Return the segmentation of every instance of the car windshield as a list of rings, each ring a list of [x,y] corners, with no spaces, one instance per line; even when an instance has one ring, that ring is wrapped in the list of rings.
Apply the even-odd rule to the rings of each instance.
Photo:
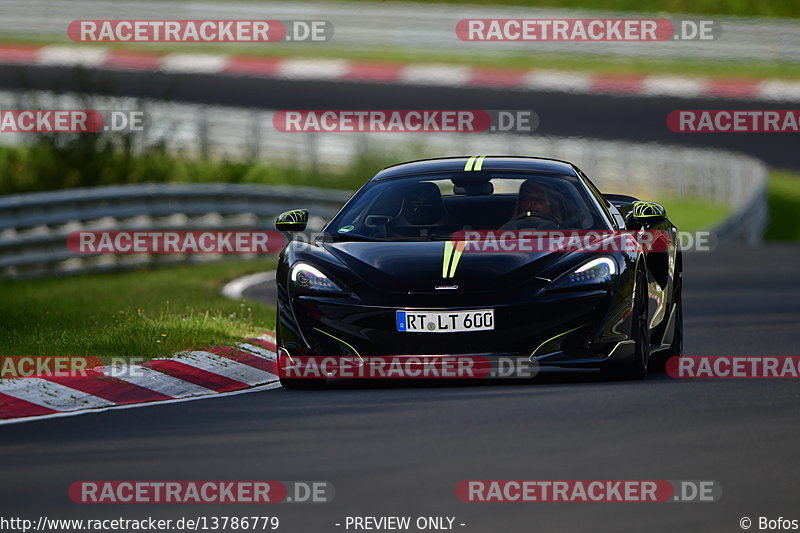
[[[576,177],[513,172],[489,172],[485,171],[433,174],[379,180],[366,184],[326,227],[322,234],[338,240],[432,240],[449,239],[453,233],[466,230],[512,230],[609,229],[584,187]]]

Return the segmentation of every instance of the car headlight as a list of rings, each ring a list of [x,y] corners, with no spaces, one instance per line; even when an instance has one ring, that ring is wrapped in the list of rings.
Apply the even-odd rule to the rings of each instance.
[[[302,291],[332,293],[344,293],[345,291],[316,268],[306,263],[298,263],[292,268],[290,279],[293,288]]]
[[[554,282],[553,286],[562,287],[566,287],[601,284],[610,282],[617,273],[617,266],[615,261],[609,257],[601,257],[591,260],[583,264],[569,274],[562,276]]]

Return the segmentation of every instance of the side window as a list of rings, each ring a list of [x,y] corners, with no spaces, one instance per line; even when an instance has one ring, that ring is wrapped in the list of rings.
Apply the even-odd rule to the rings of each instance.
[[[609,208],[619,229],[626,229],[626,222],[624,218],[621,214],[616,206],[612,202]]]
[[[617,210],[600,192],[588,177],[582,171],[578,170],[580,175],[587,186],[590,192],[594,197],[606,216],[617,229],[624,229],[624,221]]]

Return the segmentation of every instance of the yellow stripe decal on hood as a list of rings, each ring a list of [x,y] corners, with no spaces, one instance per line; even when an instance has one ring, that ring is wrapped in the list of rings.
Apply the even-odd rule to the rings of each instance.
[[[476,160],[474,164],[473,170],[475,171],[479,171],[482,169],[482,165],[484,160],[486,156],[479,156]]]
[[[453,250],[453,245],[452,241],[446,241],[445,243],[443,260],[442,273],[442,278],[447,278],[449,270],[450,262],[452,256]]]
[[[442,272],[442,278],[453,278],[455,274],[461,256],[466,245],[466,241],[460,240],[458,241],[447,241],[445,242]]]
[[[448,277],[453,278],[455,274],[461,256],[467,242],[463,240],[460,240],[455,243],[453,256],[451,265],[449,275]]]
[[[478,156],[471,156],[467,161],[464,168],[464,171],[471,171],[474,163],[477,157]]]

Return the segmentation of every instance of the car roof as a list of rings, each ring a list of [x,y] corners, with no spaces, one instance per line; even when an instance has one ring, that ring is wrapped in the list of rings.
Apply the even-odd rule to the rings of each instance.
[[[476,163],[480,160],[480,170],[485,171],[508,170],[537,172],[571,176],[578,176],[575,166],[569,162],[553,159],[522,156],[463,156],[426,159],[402,163],[387,167],[380,171],[372,180],[376,180],[425,173],[463,171],[473,170]]]

